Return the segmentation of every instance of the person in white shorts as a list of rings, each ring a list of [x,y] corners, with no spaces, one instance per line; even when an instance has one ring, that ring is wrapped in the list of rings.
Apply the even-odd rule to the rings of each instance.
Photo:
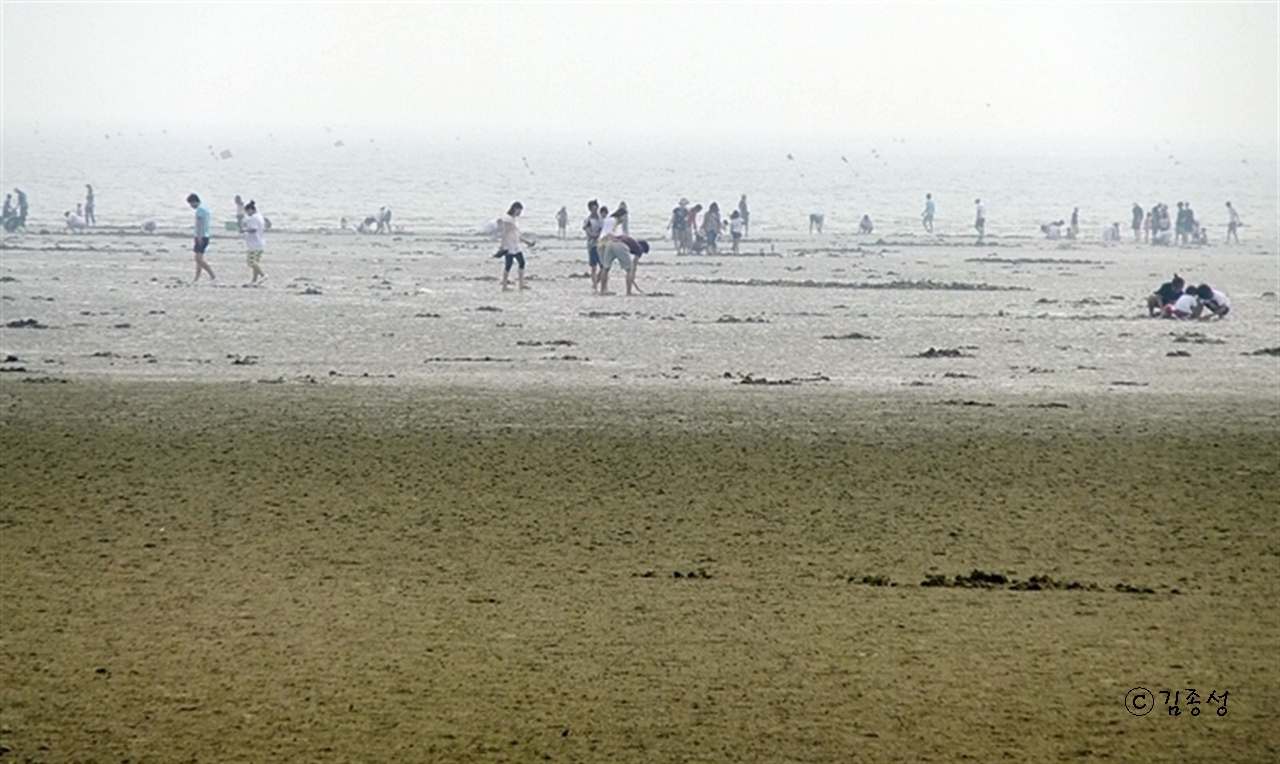
[[[245,218],[241,224],[243,228],[247,252],[246,261],[251,270],[252,275],[250,284],[256,284],[267,278],[260,265],[262,256],[265,250],[265,231],[266,225],[264,217],[258,212],[255,201],[251,200],[244,207]]]

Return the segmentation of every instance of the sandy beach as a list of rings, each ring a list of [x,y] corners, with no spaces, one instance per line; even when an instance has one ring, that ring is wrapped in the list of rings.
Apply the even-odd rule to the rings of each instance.
[[[1274,402],[1145,395],[1139,405],[1101,395],[964,405],[941,394],[844,395],[811,388],[738,388],[649,395],[345,383],[307,386],[82,379],[39,383],[11,374],[0,380],[3,636],[0,645],[0,747],[14,761],[1077,761],[1274,761],[1277,751],[1277,527],[1280,445]],[[1140,718],[1126,710],[1126,694],[1145,686],[1158,707]],[[1162,691],[1180,692],[1181,716],[1169,716]]]
[[[662,244],[641,266],[642,296],[593,296],[580,241],[543,237],[530,258],[530,293],[501,293],[491,239],[464,233],[279,230],[269,236],[266,286],[245,288],[242,243],[220,234],[210,252],[219,281],[192,285],[186,236],[111,230],[6,238],[0,266],[0,582],[0,755],[19,761],[618,761],[1274,761],[1280,742],[1277,576],[1280,443],[1275,259],[1267,241],[1201,249],[1036,240],[1028,236],[784,234],[751,237],[742,256],[677,257]],[[1229,291],[1229,319],[1182,323],[1145,318],[1144,296],[1174,270]]]

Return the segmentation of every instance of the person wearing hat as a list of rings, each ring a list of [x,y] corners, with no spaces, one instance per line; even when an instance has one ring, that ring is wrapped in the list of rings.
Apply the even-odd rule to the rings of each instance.
[[[257,211],[255,200],[250,200],[244,207],[245,217],[242,224],[247,252],[246,261],[251,270],[252,275],[250,285],[256,284],[267,278],[260,266],[261,258],[265,249],[265,231],[266,225],[263,216]]]

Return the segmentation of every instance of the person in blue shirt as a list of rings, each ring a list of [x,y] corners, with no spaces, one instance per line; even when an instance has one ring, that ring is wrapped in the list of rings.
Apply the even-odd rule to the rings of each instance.
[[[187,202],[195,211],[194,243],[195,275],[193,282],[199,281],[202,271],[207,272],[211,281],[216,279],[214,272],[204,259],[204,255],[210,242],[211,226],[211,216],[208,208],[203,205],[198,195],[194,193],[188,195]]]

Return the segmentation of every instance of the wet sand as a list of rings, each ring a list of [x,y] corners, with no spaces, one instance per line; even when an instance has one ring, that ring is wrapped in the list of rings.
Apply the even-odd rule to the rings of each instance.
[[[1280,669],[1277,664],[1280,434],[1275,399],[1151,395],[997,396],[979,406],[944,394],[861,394],[786,386],[711,391],[592,389],[567,397],[544,391],[361,384],[286,385],[92,381],[32,383],[7,374],[0,382],[0,586],[0,756],[13,761],[587,761],[1275,761],[1280,743]],[[1124,699],[1132,687],[1180,692],[1182,716],[1129,714]],[[989,587],[920,586],[935,575],[952,584],[958,574]],[[1193,717],[1186,688],[1196,688],[1202,711]],[[1226,716],[1207,702],[1227,691]]]

